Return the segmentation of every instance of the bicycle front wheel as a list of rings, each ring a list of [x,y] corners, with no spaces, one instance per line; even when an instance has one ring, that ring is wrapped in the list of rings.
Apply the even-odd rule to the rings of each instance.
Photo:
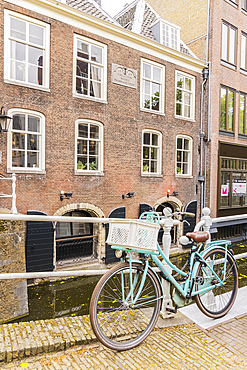
[[[238,273],[235,261],[231,254],[227,251],[226,267],[225,264],[225,250],[215,248],[207,253],[204,258],[224,284],[214,287],[213,289],[202,295],[199,294],[195,296],[195,300],[198,307],[204,314],[212,318],[219,318],[225,315],[231,308],[237,296],[238,284]],[[201,277],[201,281],[203,281],[207,284],[215,285],[219,283],[219,281],[208,267],[205,267],[205,263],[200,263],[197,271],[196,276]],[[199,290],[201,285],[197,284],[195,286],[195,290]]]
[[[138,345],[150,334],[156,323],[159,315],[161,304],[161,290],[159,282],[154,273],[149,269],[141,292],[138,291],[142,282],[143,272],[143,266],[137,263],[132,263],[130,272],[130,264],[125,262],[119,264],[111,269],[101,278],[96,286],[91,299],[90,306],[90,316],[91,324],[95,334],[100,341],[109,348],[121,351],[129,349]],[[133,292],[132,299],[138,298],[133,306],[131,296],[131,278],[132,280]],[[140,293],[139,297],[136,295]]]

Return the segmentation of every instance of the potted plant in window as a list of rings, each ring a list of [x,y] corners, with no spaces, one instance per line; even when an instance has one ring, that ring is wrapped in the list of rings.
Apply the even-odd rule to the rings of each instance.
[[[92,170],[96,170],[96,163],[94,162],[90,162],[89,165],[89,169]]]
[[[77,162],[77,169],[79,170],[83,170],[87,167],[85,163],[84,165],[80,160]]]
[[[149,172],[149,167],[146,163],[144,166],[143,164],[143,172]]]

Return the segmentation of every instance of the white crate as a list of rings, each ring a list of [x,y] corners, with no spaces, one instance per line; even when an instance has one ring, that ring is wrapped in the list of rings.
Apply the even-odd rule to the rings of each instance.
[[[150,223],[144,221],[136,220],[123,220],[119,221],[119,220],[109,222],[109,232],[108,237],[106,243],[113,245],[127,247],[131,247],[137,249],[156,251],[157,249],[157,240],[158,234],[160,227],[158,224]]]

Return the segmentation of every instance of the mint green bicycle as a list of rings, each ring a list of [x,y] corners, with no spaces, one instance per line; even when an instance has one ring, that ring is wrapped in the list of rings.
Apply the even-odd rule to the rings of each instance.
[[[92,327],[96,336],[103,344],[112,349],[121,351],[133,348],[145,340],[153,329],[158,319],[164,297],[162,285],[162,278],[170,282],[174,287],[172,298],[175,307],[181,307],[188,304],[194,300],[201,311],[206,315],[212,318],[219,318],[225,315],[231,308],[236,298],[238,287],[238,275],[237,266],[233,254],[228,248],[230,242],[224,240],[206,243],[209,237],[208,232],[198,231],[186,234],[193,243],[188,258],[187,271],[181,270],[169,261],[157,242],[157,235],[162,219],[158,213],[152,212],[147,212],[141,215],[140,219],[145,218],[145,221],[118,221],[110,223],[110,236],[109,244],[113,244],[112,248],[117,249],[117,255],[121,257],[121,262],[109,270],[99,281],[93,293],[90,304],[90,318]],[[174,270],[180,275],[179,279],[173,276],[164,265],[160,257]],[[141,253],[141,259],[133,259],[131,253]],[[157,266],[161,271],[157,272],[153,265]]]

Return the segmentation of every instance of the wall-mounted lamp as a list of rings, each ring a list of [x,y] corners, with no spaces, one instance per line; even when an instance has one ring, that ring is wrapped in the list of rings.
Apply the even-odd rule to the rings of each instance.
[[[134,196],[134,192],[130,192],[125,195],[122,195],[122,199],[128,198],[132,198]]]
[[[66,193],[63,191],[61,191],[60,196],[60,201],[63,201],[63,199],[70,199],[71,198],[73,193]]]
[[[10,121],[12,118],[6,115],[5,112],[5,108],[3,107],[1,107],[0,120],[0,132],[8,132],[9,124],[10,126]]]
[[[178,196],[178,191],[173,191],[172,196]]]

